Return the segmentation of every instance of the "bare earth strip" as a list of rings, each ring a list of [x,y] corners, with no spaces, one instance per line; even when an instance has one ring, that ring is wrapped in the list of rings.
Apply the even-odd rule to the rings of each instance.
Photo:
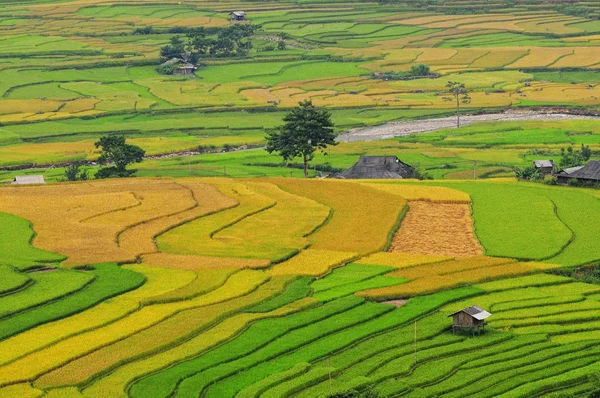
[[[434,203],[422,201],[414,201],[409,204],[410,208],[394,238],[390,251],[423,254],[440,255],[456,257],[467,257],[480,255],[484,252],[474,234],[469,204],[461,204]]]
[[[337,141],[344,142],[370,141],[435,131],[447,128],[452,128],[456,126],[456,117],[451,117],[406,121],[390,122],[386,124],[372,127],[353,129],[337,137]],[[600,120],[600,117],[557,113],[539,113],[531,111],[510,111],[504,113],[476,115],[467,115],[461,116],[461,125],[465,125],[477,122],[510,121],[526,121],[530,120],[545,121],[580,120]]]

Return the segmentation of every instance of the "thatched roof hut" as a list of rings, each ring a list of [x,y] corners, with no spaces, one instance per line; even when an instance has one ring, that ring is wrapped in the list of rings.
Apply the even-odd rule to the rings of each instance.
[[[415,169],[411,166],[403,162],[395,156],[361,156],[358,162],[349,169],[342,172],[333,174],[329,176],[330,178],[347,179],[394,179],[415,178]]]

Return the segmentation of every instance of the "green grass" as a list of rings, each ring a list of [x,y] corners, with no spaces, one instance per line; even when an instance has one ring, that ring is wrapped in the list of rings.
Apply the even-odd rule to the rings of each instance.
[[[247,310],[247,312],[267,312],[272,311],[285,305],[308,296],[310,292],[310,285],[313,279],[314,278],[304,277],[290,283],[281,294],[278,295]]]
[[[252,325],[243,333],[235,339],[217,348],[202,355],[188,359],[133,383],[129,391],[130,395],[134,397],[160,397],[168,395],[177,385],[179,381],[211,367],[248,355],[266,344],[272,343],[282,336],[296,329],[301,329],[313,324],[327,323],[327,319],[334,317],[338,314],[343,314],[353,308],[360,308],[363,299],[356,297],[349,297],[326,304],[322,306],[278,319],[271,319],[260,321]]]
[[[70,294],[80,291],[87,285],[93,282],[95,275],[85,272],[69,270],[55,270],[57,271],[31,273],[30,277],[34,284],[27,289],[7,296],[0,297],[0,319],[6,318],[19,312],[53,301],[58,300]]]
[[[49,303],[15,315],[7,319],[0,320],[0,340],[22,332],[35,326],[66,317],[91,307],[107,299],[138,287],[143,284],[145,279],[143,275],[135,272],[123,269],[114,264],[108,264],[94,265],[90,273],[95,276],[94,282],[81,291],[65,297],[59,301]]]
[[[554,204],[550,198],[543,193],[551,188],[536,189],[518,184],[480,183],[451,183],[446,185],[466,192],[471,196],[473,203],[473,214],[475,221],[475,228],[477,236],[486,250],[486,254],[494,256],[530,259],[540,259],[555,256],[565,245],[569,244],[571,237],[570,229],[554,214]]]
[[[31,280],[27,274],[21,273],[11,266],[5,265],[0,265],[0,295],[19,289],[26,286]]]
[[[6,213],[0,213],[0,251],[2,255],[0,258],[0,265],[9,265],[21,270],[41,266],[45,264],[58,262],[64,260],[63,256],[49,252],[33,247],[31,243],[35,235],[29,222],[22,218]]]
[[[314,298],[323,301],[327,301],[355,293],[359,291],[370,289],[395,285],[407,282],[405,279],[386,276],[382,274],[392,271],[395,268],[388,267],[359,264],[352,263],[340,268],[334,269],[332,273],[324,278],[315,281],[312,285],[314,292]]]

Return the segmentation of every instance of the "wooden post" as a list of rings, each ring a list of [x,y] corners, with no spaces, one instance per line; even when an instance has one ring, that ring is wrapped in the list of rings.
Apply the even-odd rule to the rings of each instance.
[[[418,364],[417,363],[417,322],[415,319],[414,324],[414,365]]]
[[[331,373],[330,356],[328,359],[328,364],[329,378],[330,390],[330,394],[334,393],[333,392],[332,381]]]

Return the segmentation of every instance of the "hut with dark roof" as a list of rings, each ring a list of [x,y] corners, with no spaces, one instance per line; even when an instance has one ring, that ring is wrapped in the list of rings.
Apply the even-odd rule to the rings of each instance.
[[[585,166],[581,166],[578,168],[573,168],[561,170],[559,173],[555,174],[557,178],[557,182],[562,185],[567,185],[571,179],[576,179],[581,182],[585,183],[594,184],[600,184],[600,161],[594,160],[590,160]]]
[[[531,166],[535,169],[539,169],[542,174],[547,175],[551,174],[553,171],[555,164],[553,160],[535,160]]]
[[[449,317],[453,317],[453,322],[452,329],[454,334],[457,331],[467,330],[475,334],[476,330],[478,334],[485,329],[484,328],[486,324],[485,320],[492,315],[492,314],[475,305],[463,309],[449,315]]]
[[[415,169],[411,166],[403,162],[395,156],[361,156],[357,163],[349,169],[342,172],[333,174],[329,176],[330,178],[347,179],[396,179],[415,178]]]
[[[192,64],[180,58],[173,58],[161,64],[161,66],[168,66],[173,67],[173,75],[177,76],[192,75],[197,68]]]

